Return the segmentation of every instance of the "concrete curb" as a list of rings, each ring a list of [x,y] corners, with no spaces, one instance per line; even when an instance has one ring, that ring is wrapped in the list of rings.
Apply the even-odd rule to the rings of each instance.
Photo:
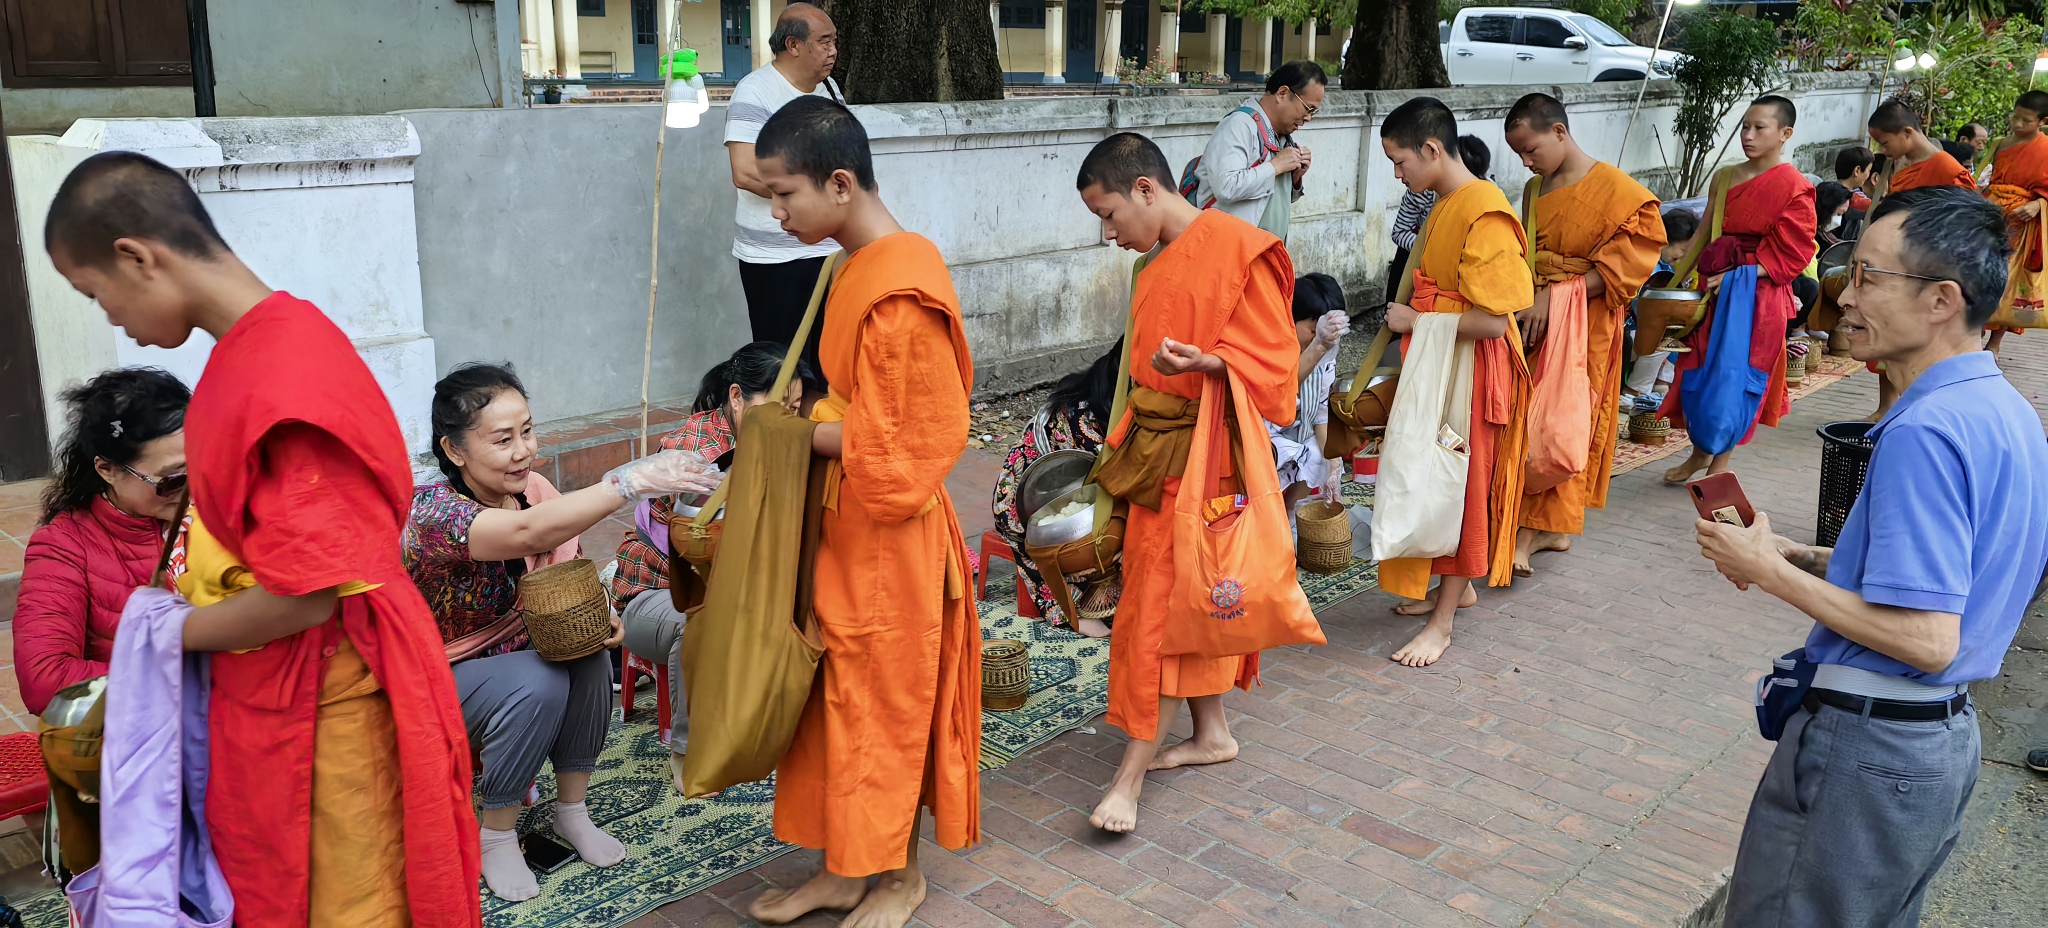
[[[14,614],[22,573],[16,571],[0,575],[0,623],[11,622]]]
[[[1682,928],[1722,928],[1725,919],[1730,877],[1732,877],[1732,867],[1723,870],[1718,887],[1710,897],[1683,922]]]

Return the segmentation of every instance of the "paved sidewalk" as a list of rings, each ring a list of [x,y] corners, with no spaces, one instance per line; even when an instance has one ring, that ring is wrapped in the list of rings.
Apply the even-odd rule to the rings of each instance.
[[[1699,558],[1692,536],[1693,511],[1681,490],[1661,486],[1662,463],[1617,478],[1608,509],[1590,515],[1587,535],[1567,554],[1538,555],[1539,576],[1482,595],[1480,607],[1463,611],[1454,647],[1431,669],[1404,669],[1386,659],[1421,623],[1389,613],[1393,598],[1376,590],[1323,613],[1329,646],[1268,652],[1264,687],[1227,697],[1242,755],[1232,764],[1156,773],[1147,781],[1140,828],[1128,837],[1095,832],[1085,820],[1121,753],[1123,736],[1099,721],[984,777],[984,844],[957,854],[921,845],[932,893],[919,915],[930,926],[1364,925],[1657,926],[1678,924],[1721,883],[1769,745],[1756,735],[1748,696],[1762,666],[1800,641],[1809,623],[1765,594],[1737,592]],[[1822,422],[1863,417],[1874,407],[1875,378],[1861,374],[1800,401],[1779,430],[1766,429],[1736,460],[1750,498],[1793,538],[1812,538]],[[819,857],[800,850],[643,918],[643,925],[713,926],[752,923],[738,914],[759,891],[802,878]],[[833,924],[837,919],[818,913],[798,924]]]

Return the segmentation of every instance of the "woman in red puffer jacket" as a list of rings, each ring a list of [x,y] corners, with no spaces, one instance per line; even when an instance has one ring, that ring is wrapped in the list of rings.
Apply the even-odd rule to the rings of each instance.
[[[190,391],[171,374],[155,368],[123,368],[106,372],[62,394],[71,424],[58,451],[58,472],[44,496],[43,522],[29,538],[13,626],[15,669],[26,709],[39,715],[59,689],[106,673],[118,620],[131,592],[148,584],[160,557],[168,524],[177,517],[186,480],[183,422]]]

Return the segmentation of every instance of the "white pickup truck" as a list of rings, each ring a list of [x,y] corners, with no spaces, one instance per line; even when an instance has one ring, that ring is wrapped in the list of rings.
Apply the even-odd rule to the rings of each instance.
[[[1682,55],[1671,51],[1657,51],[1653,61],[1651,49],[1638,46],[1596,17],[1566,10],[1520,7],[1469,7],[1460,10],[1452,22],[1440,24],[1442,50],[1452,85],[1520,84],[1531,85],[1641,80],[1647,71],[1656,79],[1671,78]]]

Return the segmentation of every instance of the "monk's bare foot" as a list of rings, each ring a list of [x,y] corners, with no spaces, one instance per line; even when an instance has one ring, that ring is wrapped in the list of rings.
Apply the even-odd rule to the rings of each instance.
[[[1085,636],[1092,638],[1108,638],[1111,633],[1110,627],[1099,619],[1083,618],[1076,623],[1076,631]]]
[[[865,878],[841,877],[822,868],[811,880],[793,890],[771,889],[761,894],[748,906],[748,915],[765,924],[784,924],[802,917],[810,912],[823,909],[846,911],[854,909],[861,904],[867,891]],[[918,887],[918,899],[922,900],[923,887],[921,878]]]
[[[1881,406],[1862,421],[1876,423],[1880,421],[1889,413],[1890,405]]]
[[[1562,532],[1537,532],[1531,547],[1532,552],[1565,552],[1570,550],[1572,546],[1572,537]]]
[[[1127,786],[1121,782],[1114,782],[1098,803],[1090,817],[1090,824],[1101,830],[1116,833],[1126,833],[1135,829],[1139,791],[1142,786],[1142,776]]]
[[[1528,528],[1519,528],[1517,531],[1512,563],[1513,576],[1520,578],[1532,577],[1534,572],[1530,560],[1534,541],[1539,532]]]
[[[1711,458],[1696,447],[1683,463],[1666,471],[1663,478],[1665,484],[1675,486],[1684,484],[1691,480],[1696,472],[1711,463]]]
[[[870,890],[842,924],[846,928],[903,928],[926,897],[927,884],[918,867],[913,865],[900,870],[887,871],[881,875],[875,887]]]
[[[1438,599],[1437,590],[1433,589],[1428,597],[1422,600],[1406,600],[1392,609],[1395,613],[1406,616],[1425,616],[1434,613]],[[1477,593],[1468,585],[1460,597],[1459,608],[1468,608],[1477,605]]]
[[[1192,738],[1163,749],[1149,766],[1148,770],[1165,770],[1179,767],[1220,763],[1232,760],[1238,755],[1239,744],[1226,733],[1213,739]]]
[[[1451,641],[1451,630],[1433,621],[1428,624],[1412,639],[1391,657],[1393,661],[1409,667],[1423,667],[1435,663],[1442,655]]]

